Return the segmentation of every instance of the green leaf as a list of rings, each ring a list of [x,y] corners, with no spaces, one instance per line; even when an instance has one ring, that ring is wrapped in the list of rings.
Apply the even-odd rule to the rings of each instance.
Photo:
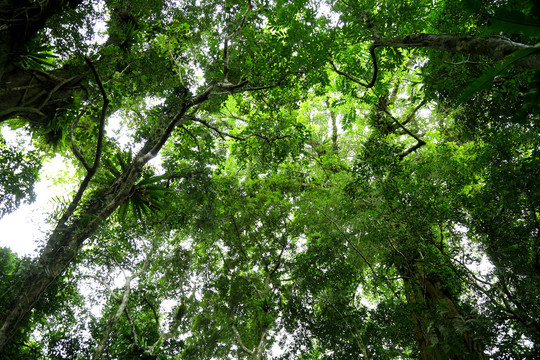
[[[502,9],[495,13],[494,17],[490,19],[491,24],[490,28],[498,33],[501,32],[509,34],[514,34],[519,33],[531,37],[540,37],[540,23],[538,18],[531,16],[529,16],[519,11],[515,11]]]
[[[464,91],[458,99],[458,104],[461,104],[470,100],[475,93],[489,89],[492,85],[494,80],[497,76],[502,74],[513,64],[520,60],[536,53],[540,52],[540,47],[538,46],[527,48],[516,51],[508,56],[503,60],[490,69],[486,70],[483,74],[472,82]]]

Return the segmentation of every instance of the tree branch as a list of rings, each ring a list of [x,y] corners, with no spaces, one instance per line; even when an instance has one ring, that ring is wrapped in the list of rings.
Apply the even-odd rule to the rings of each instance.
[[[290,135],[286,135],[273,137],[268,137],[264,135],[258,133],[254,133],[243,136],[234,135],[227,132],[223,131],[207,122],[194,116],[189,116],[189,119],[199,123],[212,130],[216,132],[221,138],[228,137],[232,138],[236,140],[243,141],[255,136],[267,141],[269,144],[277,140],[283,139],[291,137]]]
[[[76,126],[77,126],[79,121],[86,111],[87,107],[85,106],[74,121],[72,123],[70,127],[70,138],[72,151],[76,158],[80,161],[87,172],[90,171],[91,168],[82,154],[81,149],[76,145],[74,135],[74,130]]]
[[[260,335],[258,344],[256,348],[255,357],[254,355],[254,360],[260,360],[262,359],[262,355],[265,349],[264,349],[266,345],[266,339],[267,327],[265,326],[262,331]]]
[[[282,257],[283,254],[288,244],[287,242],[284,242],[284,245],[281,250],[278,256],[278,258],[275,265],[268,275],[267,276],[268,279],[270,279],[276,272],[280,266],[281,265]]]
[[[510,54],[518,50],[535,47],[533,46],[501,39],[485,38],[471,38],[461,37],[439,34],[433,34],[419,33],[403,37],[397,37],[387,40],[379,40],[375,41],[374,45],[379,46],[402,48],[420,48],[425,47],[455,53],[470,55],[486,56],[492,60],[501,60]],[[532,54],[514,63],[522,67],[536,69],[540,68],[540,54]]]
[[[121,315],[125,312],[132,327],[132,332],[136,341],[137,335],[127,309],[127,305],[131,291],[131,281],[138,277],[147,270],[154,248],[154,244],[153,242],[140,269],[129,276],[126,276],[123,295],[116,313],[112,319],[110,319],[99,343],[94,352],[93,359],[99,360],[103,358],[103,352],[109,339],[113,327],[118,321]],[[101,283],[105,285],[116,301],[120,300],[114,293],[111,287],[103,281],[97,280]],[[93,276],[96,280],[98,278]]]
[[[419,142],[410,148],[400,154],[399,155],[399,159],[401,160],[418,149],[426,144],[427,143],[422,140],[419,141]]]
[[[224,42],[223,59],[224,66],[223,73],[223,81],[228,83],[229,66],[230,56],[230,52],[228,51],[228,47],[229,41],[236,37],[245,25],[249,14],[252,9],[252,4],[250,0],[248,0],[248,6],[242,17],[241,21],[237,28],[228,36],[226,38]]]
[[[419,105],[414,108],[412,112],[408,115],[406,119],[402,124],[403,126],[409,123],[414,117],[420,108],[426,104],[428,102],[425,99],[421,101]]]
[[[252,356],[253,355],[253,351],[248,349],[244,344],[238,331],[235,324],[231,324],[232,329],[242,350],[247,353],[247,354]]]
[[[240,89],[250,82],[247,80],[241,80],[238,84],[222,83],[218,83],[215,88],[221,89],[228,90],[224,92],[214,93],[209,96],[212,97],[219,97],[234,94],[253,91],[258,91],[270,89],[274,88],[280,85],[292,72],[285,72],[285,74],[275,83],[267,86],[251,87]]]
[[[378,67],[376,55],[374,50],[379,46],[374,44],[370,46],[369,51],[372,59],[373,67],[373,75],[371,80],[369,83],[365,83],[342,71],[338,69],[332,59],[329,60],[330,64],[332,65],[333,69],[337,74],[341,75],[354,82],[368,89],[373,87],[376,83],[378,72]]]
[[[414,138],[418,143],[410,148],[399,155],[399,159],[401,160],[405,157],[418,149],[427,143],[421,139],[416,135],[410,131],[400,122],[386,109],[380,106],[376,105],[378,109],[379,109],[385,113],[397,123],[399,127],[403,130],[410,136]],[[418,105],[408,117],[406,121],[409,122],[415,114],[416,112],[423,104]]]
[[[124,311],[126,307],[128,302],[131,289],[130,285],[133,278],[132,276],[126,278],[126,283],[125,283],[123,296],[119,306],[115,314],[112,319],[110,319],[104,331],[101,339],[93,354],[93,359],[99,360],[103,358],[103,352],[109,339],[110,333],[113,327],[117,322]]]

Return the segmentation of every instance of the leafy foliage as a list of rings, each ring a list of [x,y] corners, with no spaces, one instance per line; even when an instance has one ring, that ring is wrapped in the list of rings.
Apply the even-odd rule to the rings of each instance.
[[[42,160],[37,150],[26,151],[8,146],[4,140],[0,138],[0,175],[2,178],[0,185],[0,218],[13,211],[24,201],[32,202],[35,198],[34,187],[41,165]]]
[[[80,184],[73,198],[54,212],[42,252],[37,259],[19,258],[6,248],[0,249],[0,356],[9,358],[178,359],[484,359],[537,358],[540,344],[539,271],[540,145],[538,101],[538,6],[530,1],[225,1],[108,0],[97,2],[39,2],[43,11],[33,14],[37,2],[0,8],[16,20],[2,25],[0,71],[0,117],[29,132],[40,152],[14,149],[0,141],[0,216],[14,210],[22,201],[31,201],[42,157],[59,154],[73,161],[75,177],[56,181]],[[33,33],[32,39],[12,33],[21,11],[29,15],[22,22]],[[501,57],[499,49],[520,48]]]

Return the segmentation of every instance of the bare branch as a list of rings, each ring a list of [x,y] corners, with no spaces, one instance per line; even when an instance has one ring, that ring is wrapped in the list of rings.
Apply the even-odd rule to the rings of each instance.
[[[223,68],[224,66],[223,73],[223,80],[228,83],[229,63],[230,58],[230,54],[228,51],[228,38],[224,40],[223,59],[223,64],[224,62]]]

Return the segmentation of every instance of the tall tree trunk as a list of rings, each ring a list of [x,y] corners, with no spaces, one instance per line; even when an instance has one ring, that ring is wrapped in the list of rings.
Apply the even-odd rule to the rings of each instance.
[[[438,278],[434,275],[427,274],[421,261],[417,260],[409,263],[410,265],[401,269],[404,280],[404,289],[406,298],[411,310],[411,315],[415,330],[415,336],[422,360],[444,360],[487,359],[481,346],[472,336],[471,332],[467,330],[458,306],[452,297],[443,287],[443,280]],[[448,343],[462,343],[460,348],[451,348],[452,353],[448,352]],[[444,332],[438,330],[441,322],[445,322]]]
[[[196,101],[186,101],[179,114],[173,115],[164,115],[158,134],[147,141],[125,172],[119,176],[103,195],[87,202],[78,217],[59,224],[51,235],[36,265],[26,275],[19,293],[7,308],[1,309],[0,346],[0,353],[14,335],[25,320],[35,304],[50,285],[59,278],[74,259],[85,240],[95,232],[105,219],[109,217],[115,210],[120,205],[129,198],[131,190],[138,178],[145,164],[157,154],[176,126],[183,120],[183,116],[190,107],[200,102],[204,102],[208,97],[209,92],[198,97]]]

